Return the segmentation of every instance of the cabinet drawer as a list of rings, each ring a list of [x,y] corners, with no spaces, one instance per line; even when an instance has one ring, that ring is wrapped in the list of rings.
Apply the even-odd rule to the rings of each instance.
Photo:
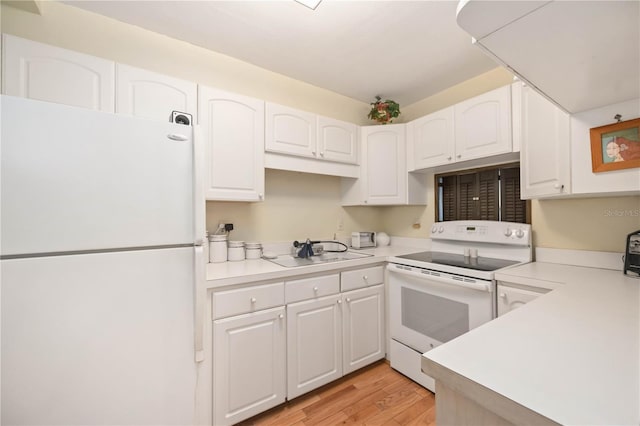
[[[262,310],[263,309],[284,305],[284,283],[280,282],[276,283],[216,292],[213,295],[213,318],[215,319]]]
[[[340,287],[339,275],[337,273],[331,275],[288,281],[285,284],[285,295],[286,303],[290,303],[339,293]]]
[[[377,267],[365,268],[341,273],[341,291],[346,291],[381,284],[384,282],[383,266],[375,266]]]

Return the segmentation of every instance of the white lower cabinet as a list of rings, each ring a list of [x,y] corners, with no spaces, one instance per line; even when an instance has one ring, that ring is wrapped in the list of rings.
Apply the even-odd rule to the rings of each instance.
[[[287,306],[287,396],[291,399],[337,379],[342,376],[342,315],[341,308],[342,300],[340,294],[294,303]]]
[[[347,374],[357,370],[385,356],[384,329],[384,285],[375,286],[343,293],[343,374]]]
[[[214,291],[212,298],[213,330],[213,425],[220,426],[234,424],[333,381],[385,357],[384,273],[381,265],[370,267],[292,279],[285,282],[268,283]]]
[[[286,334],[285,307],[280,307],[214,321],[213,332],[214,337],[213,342],[215,352],[213,368],[214,376],[214,390],[213,425],[230,425],[253,416],[285,401],[286,393]]]
[[[213,335],[213,425],[220,426],[234,424],[284,402],[286,397],[286,314],[284,304],[284,283],[277,282],[217,291],[212,295]]]

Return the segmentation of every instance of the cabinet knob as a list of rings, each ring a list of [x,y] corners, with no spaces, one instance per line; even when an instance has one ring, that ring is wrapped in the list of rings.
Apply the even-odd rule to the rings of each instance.
[[[319,290],[317,286],[315,287],[313,287],[313,291],[315,292],[319,292],[317,291]]]
[[[251,304],[256,303],[257,299],[253,297],[250,299],[250,302],[253,303]]]
[[[285,318],[284,317],[284,314],[279,314],[278,318],[281,319]]]
[[[324,152],[320,152],[320,156],[323,157],[324,157]]]
[[[505,293],[500,293],[499,297],[503,299],[507,299],[505,298],[507,297]]]
[[[315,151],[311,151],[311,152],[313,156],[317,156],[317,152]]]
[[[554,189],[561,190],[564,188],[564,185],[559,183],[555,183],[557,184],[554,184]]]
[[[459,154],[455,157],[460,158],[461,158],[461,154]]]
[[[350,303],[351,299],[350,301],[350,298],[346,298],[346,302],[349,303]]]
[[[342,300],[340,299],[338,299],[337,302],[338,304],[342,304]]]
[[[369,202],[366,200],[364,200],[364,204],[367,204]]]
[[[259,199],[262,199],[260,200],[264,199],[264,195],[263,193],[259,193],[258,195]]]
[[[365,282],[368,281],[368,276],[364,275],[366,276],[363,276],[363,279]]]
[[[452,159],[451,155],[450,157],[449,155],[447,158],[448,161],[451,161]]]

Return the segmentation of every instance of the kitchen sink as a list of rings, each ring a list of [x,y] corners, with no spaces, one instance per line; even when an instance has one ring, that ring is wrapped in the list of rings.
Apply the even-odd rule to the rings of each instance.
[[[284,267],[293,267],[304,266],[349,260],[358,259],[373,256],[372,254],[351,252],[350,250],[345,252],[325,252],[319,255],[315,255],[307,258],[301,258],[290,255],[280,255],[276,258],[272,259],[265,259]]]

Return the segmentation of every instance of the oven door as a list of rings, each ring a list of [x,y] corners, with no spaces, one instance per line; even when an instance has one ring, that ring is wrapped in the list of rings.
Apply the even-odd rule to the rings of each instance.
[[[494,316],[494,286],[492,281],[473,279],[441,273],[403,265],[389,264],[387,268],[389,272],[390,332],[393,339],[419,352],[423,353],[441,344],[453,339],[482,324],[491,320]]]

